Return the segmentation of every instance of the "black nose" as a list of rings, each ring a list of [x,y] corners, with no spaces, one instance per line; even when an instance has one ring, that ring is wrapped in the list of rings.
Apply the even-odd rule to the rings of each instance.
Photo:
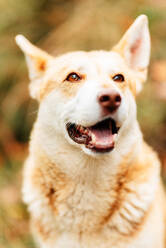
[[[121,97],[119,93],[117,91],[113,90],[108,90],[101,92],[98,96],[98,101],[101,106],[103,109],[103,110],[108,112],[111,113],[117,110],[121,103]]]

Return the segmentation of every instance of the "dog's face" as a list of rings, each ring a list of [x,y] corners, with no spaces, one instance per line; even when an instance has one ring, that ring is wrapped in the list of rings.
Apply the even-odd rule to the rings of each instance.
[[[70,144],[78,147],[88,154],[98,154],[111,152],[116,146],[118,140],[125,134],[125,129],[128,132],[136,118],[135,96],[140,91],[143,82],[146,78],[147,67],[149,62],[150,46],[150,42],[146,16],[139,16],[118,44],[112,51],[73,52],[54,58],[32,45],[21,36],[17,36],[17,42],[25,53],[28,63],[31,81],[30,90],[32,96],[40,101],[39,117],[42,122],[52,129],[55,129],[58,135],[65,137]]]
[[[120,134],[120,130],[127,119],[132,121],[135,117],[135,100],[134,102],[135,87],[131,85],[132,76],[129,70],[121,56],[114,52],[91,52],[87,53],[83,52],[75,52],[57,58],[50,67],[47,73],[45,86],[42,87],[39,96],[41,103],[39,113],[39,119],[46,121],[50,125],[55,128],[58,134],[62,134],[68,141],[72,145],[79,147],[85,152],[89,154],[96,153],[110,152],[113,149]]]

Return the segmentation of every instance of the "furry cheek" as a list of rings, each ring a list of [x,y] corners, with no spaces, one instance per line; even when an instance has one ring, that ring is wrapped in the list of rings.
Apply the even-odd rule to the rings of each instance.
[[[61,82],[60,89],[61,93],[68,99],[75,97],[81,86],[82,86],[83,82],[74,82],[76,83],[72,82],[74,83],[68,82],[63,82],[62,84]]]

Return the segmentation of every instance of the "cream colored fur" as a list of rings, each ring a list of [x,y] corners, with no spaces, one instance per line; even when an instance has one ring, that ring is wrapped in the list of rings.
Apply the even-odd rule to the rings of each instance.
[[[30,95],[40,102],[37,119],[31,137],[29,155],[25,163],[23,189],[23,198],[28,207],[30,213],[32,230],[35,238],[40,247],[46,248],[166,248],[164,241],[165,237],[165,215],[164,210],[165,198],[160,180],[160,164],[155,152],[144,143],[136,117],[136,111],[135,96],[141,89],[146,77],[150,53],[150,40],[146,15],[140,15],[126,33],[120,42],[111,51],[73,52],[54,58],[38,48],[34,46],[21,35],[16,37],[16,41],[26,55],[31,82],[30,87]],[[96,154],[84,146],[76,143],[69,137],[66,128],[66,123],[70,121],[85,126],[91,126],[105,118],[102,114],[101,107],[98,103],[97,96],[103,89],[114,89],[121,95],[122,103],[116,112],[110,115],[120,127],[115,143],[114,149],[110,153]],[[81,82],[69,82],[64,79],[72,72],[76,72],[85,76]],[[120,72],[126,78],[123,84],[112,81],[112,77]]]

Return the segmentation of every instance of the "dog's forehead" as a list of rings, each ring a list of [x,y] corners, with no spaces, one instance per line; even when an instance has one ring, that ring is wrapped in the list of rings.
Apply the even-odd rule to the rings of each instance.
[[[101,64],[101,65],[105,63],[106,64],[110,64],[108,65],[112,64],[114,66],[115,64],[115,66],[120,63],[121,65],[124,62],[122,58],[118,53],[111,51],[93,51],[89,52],[89,54],[94,61],[96,61],[96,62]]]
[[[95,51],[85,52],[79,51],[81,52],[72,52],[61,56],[55,59],[55,64],[58,64],[58,67],[69,67],[76,70],[83,71],[87,72],[91,70],[96,71],[102,70],[107,71],[109,70],[109,72],[114,71],[121,69],[124,65],[124,61],[122,57],[117,53],[112,51]]]

